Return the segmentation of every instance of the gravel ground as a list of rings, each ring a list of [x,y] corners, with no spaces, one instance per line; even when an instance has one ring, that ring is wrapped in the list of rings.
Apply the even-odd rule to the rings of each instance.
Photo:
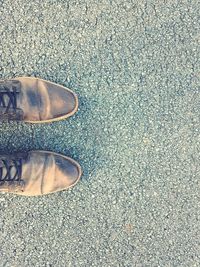
[[[157,0],[153,1],[103,0],[46,0],[42,1],[14,0],[0,0],[0,78],[9,78],[19,76],[35,76],[67,86],[78,94],[80,101],[79,112],[70,119],[46,125],[32,125],[21,123],[0,123],[0,152],[21,151],[35,149],[44,149],[62,153],[72,157],[80,163],[84,171],[81,181],[71,190],[42,197],[29,198],[0,194],[0,267],[46,267],[50,266],[61,267],[97,267],[148,267],[153,266],[172,267],[176,266],[181,267],[200,266],[200,188],[199,153],[200,147],[199,130],[200,98],[199,94],[200,54],[199,46],[200,37],[199,33],[200,9],[199,0]]]

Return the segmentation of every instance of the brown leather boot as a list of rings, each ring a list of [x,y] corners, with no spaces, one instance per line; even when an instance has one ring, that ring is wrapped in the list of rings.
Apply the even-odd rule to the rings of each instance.
[[[18,154],[8,155],[0,155],[0,191],[13,193],[26,196],[34,196],[47,194],[67,189],[75,185],[79,180],[82,173],[80,165],[72,159],[63,155],[47,151],[30,151],[32,152]]]
[[[77,111],[78,107],[78,99],[76,95],[70,90],[60,85],[51,82],[36,78],[30,77],[21,77],[8,80],[0,80],[0,120],[22,120],[31,123],[41,123],[57,121],[68,117],[72,115]]]

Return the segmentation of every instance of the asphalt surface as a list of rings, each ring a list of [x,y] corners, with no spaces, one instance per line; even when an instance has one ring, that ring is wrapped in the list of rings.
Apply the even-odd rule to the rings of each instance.
[[[28,198],[4,194],[0,194],[0,267],[69,267],[101,267],[158,267],[189,267],[200,266],[200,154],[199,121],[200,109],[199,69],[200,43],[199,25],[200,3],[194,0],[153,1],[103,0],[46,0],[42,1],[0,0],[0,78],[10,78],[20,76],[35,76],[61,84],[75,91],[79,95],[80,104],[78,113],[70,119],[46,125],[31,125],[23,123],[0,123],[0,152],[26,151],[34,149],[50,150],[68,155],[80,163],[84,171],[81,181],[71,190],[42,197]]]

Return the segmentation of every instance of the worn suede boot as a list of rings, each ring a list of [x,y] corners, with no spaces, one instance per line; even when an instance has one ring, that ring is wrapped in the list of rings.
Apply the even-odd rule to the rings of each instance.
[[[31,151],[27,153],[16,154],[10,155],[0,155],[0,192],[6,192],[13,193],[26,196],[34,196],[43,195],[67,189],[75,185],[79,180],[82,173],[80,165],[72,159],[63,155],[47,151]]]
[[[78,99],[76,95],[70,90],[60,85],[51,82],[36,78],[30,77],[21,77],[8,80],[0,80],[0,120],[20,120],[25,121],[31,123],[41,123],[57,121],[68,117],[72,115],[77,111],[78,107]]]

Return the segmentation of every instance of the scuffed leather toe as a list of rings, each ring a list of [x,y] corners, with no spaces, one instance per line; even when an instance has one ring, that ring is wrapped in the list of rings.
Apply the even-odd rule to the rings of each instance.
[[[47,115],[45,109],[41,110],[41,118],[44,120],[51,118],[55,118],[54,119],[63,117],[67,114],[71,114],[75,112],[77,110],[78,106],[78,100],[75,94],[61,86],[57,85],[57,90],[55,90],[55,86],[52,83],[46,82],[47,86],[47,92],[48,98],[49,103],[47,103],[51,109],[51,111]],[[42,97],[42,102],[45,103],[45,97],[47,98],[47,96],[45,96],[44,95],[44,100]],[[41,95],[43,95],[42,92],[42,85],[39,90],[41,91]]]
[[[25,184],[23,192],[19,192],[19,194],[24,195],[31,196],[42,195],[51,193],[67,189],[75,185],[79,180],[82,173],[80,165],[77,162],[70,158],[59,154],[47,151],[30,151],[28,158],[24,162],[22,168],[22,179]]]
[[[44,80],[32,77],[20,77],[13,80],[21,83],[21,93],[18,98],[18,107],[23,111],[24,115],[24,121],[34,123],[43,122],[50,122],[59,120],[67,118],[73,115],[77,111],[78,107],[78,98],[74,92],[67,88],[63,86]]]

